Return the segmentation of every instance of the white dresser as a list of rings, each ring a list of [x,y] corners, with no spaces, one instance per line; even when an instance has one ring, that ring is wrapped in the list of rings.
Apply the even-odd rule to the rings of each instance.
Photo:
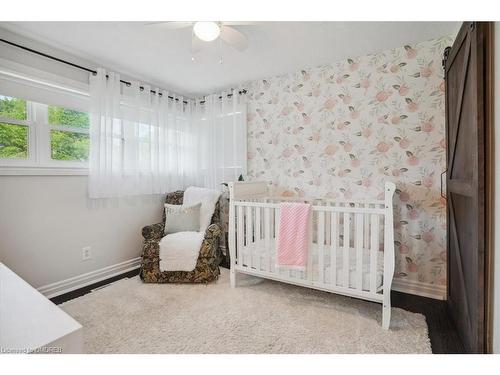
[[[8,268],[0,262],[0,353],[83,353],[83,347],[82,326],[76,321]]]

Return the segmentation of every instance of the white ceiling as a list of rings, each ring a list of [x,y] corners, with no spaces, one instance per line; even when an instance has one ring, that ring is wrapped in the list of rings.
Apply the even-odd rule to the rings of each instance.
[[[258,79],[339,60],[384,50],[445,35],[455,35],[461,24],[456,22],[261,22],[254,26],[240,26],[236,27],[249,38],[249,47],[245,52],[239,52],[224,44],[219,49],[216,42],[205,42],[203,48],[192,62],[190,49],[191,29],[167,30],[157,27],[147,26],[140,22],[8,22],[1,25],[7,29],[39,40],[103,65],[159,85],[163,88],[192,96],[214,92],[250,80]],[[219,59],[222,54],[224,64],[219,64]]]

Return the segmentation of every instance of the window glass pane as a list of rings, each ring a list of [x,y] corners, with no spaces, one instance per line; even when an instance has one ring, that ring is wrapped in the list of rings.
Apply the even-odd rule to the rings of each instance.
[[[55,160],[69,160],[84,161],[88,160],[89,148],[89,135],[80,133],[52,130],[51,133],[51,157]]]
[[[49,124],[51,125],[66,126],[85,129],[89,129],[89,115],[86,113],[64,108],[55,106],[48,106],[48,114]]]
[[[20,120],[26,120],[27,118],[26,101],[22,99],[19,99],[6,96],[0,95],[0,116]]]
[[[0,158],[17,158],[26,159],[28,156],[28,127],[24,126],[4,123],[0,123]]]

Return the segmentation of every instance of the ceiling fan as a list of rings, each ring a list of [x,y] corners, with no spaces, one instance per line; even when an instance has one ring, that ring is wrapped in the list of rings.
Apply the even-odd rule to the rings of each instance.
[[[187,28],[192,28],[192,41],[191,52],[194,53],[198,51],[202,48],[204,42],[210,42],[219,39],[231,46],[239,51],[244,51],[248,46],[248,41],[246,36],[242,32],[231,26],[252,26],[256,23],[243,21],[223,21],[219,22],[207,21],[192,22],[188,21],[167,21],[163,22],[156,22],[148,23],[147,26],[152,26],[161,27],[168,30],[171,30]]]

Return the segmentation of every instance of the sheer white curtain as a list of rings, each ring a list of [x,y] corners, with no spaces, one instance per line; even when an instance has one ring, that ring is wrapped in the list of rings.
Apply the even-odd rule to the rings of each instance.
[[[247,168],[247,107],[243,96],[238,94],[237,90],[230,91],[206,96],[202,102],[197,101],[193,112],[193,120],[201,136],[200,143],[201,143],[199,164],[201,168],[204,186],[214,189],[221,189],[222,183],[236,181],[241,174],[246,178]]]
[[[119,75],[111,72],[106,73],[103,69],[98,69],[97,75],[90,75],[90,114],[91,118],[90,135],[91,139],[90,154],[89,196],[93,198],[101,198],[148,194],[160,194],[203,183],[201,178],[198,153],[201,146],[200,133],[194,128],[196,124],[192,121],[193,105],[190,100],[186,105],[183,98],[163,91],[161,96],[150,92],[150,87],[146,86],[141,91],[138,82],[134,82],[128,87],[120,83]]]

